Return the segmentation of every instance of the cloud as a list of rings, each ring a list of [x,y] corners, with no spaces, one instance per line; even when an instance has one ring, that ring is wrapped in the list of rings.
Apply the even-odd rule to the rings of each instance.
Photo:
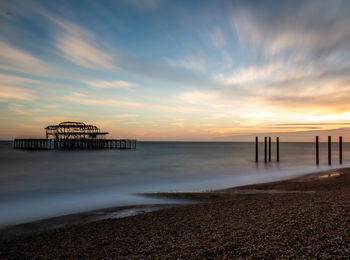
[[[19,84],[26,83],[37,84],[41,84],[44,82],[37,80],[35,80],[33,79],[20,76],[16,76],[7,74],[0,74],[0,82],[4,84]]]
[[[214,79],[226,85],[244,85],[248,84],[255,83],[270,81],[274,81],[279,79],[282,77],[280,73],[282,68],[283,63],[272,63],[265,66],[260,67],[256,66],[245,67],[238,70],[231,75],[226,76],[221,73],[214,75]]]
[[[79,119],[81,119],[82,118],[78,118],[72,115],[65,114],[67,115],[63,116],[53,116],[41,117],[37,117],[33,118],[33,120],[38,122],[42,124],[49,125],[53,125],[57,124],[61,122],[70,121],[84,121]]]
[[[1,85],[0,86],[0,98],[3,99],[11,99],[28,100],[33,100],[34,98],[33,94],[28,90],[22,88],[9,86]]]
[[[88,105],[101,106],[107,106],[121,108],[126,108],[130,109],[132,108],[137,109],[141,109],[141,111],[146,111],[151,110],[159,112],[160,111],[170,111],[179,113],[183,113],[196,112],[201,111],[200,109],[189,107],[184,106],[180,106],[176,104],[163,105],[150,103],[141,103],[129,101],[124,101],[119,99],[107,98],[92,98],[86,95],[81,93],[74,92],[70,95],[59,98],[64,101],[71,102]]]
[[[22,106],[18,104],[14,104],[8,107],[9,110],[17,113],[23,115],[29,115],[30,113],[21,109]]]
[[[12,46],[4,41],[0,39],[0,69],[22,72],[27,73],[40,74],[49,72],[51,69],[49,65],[43,61],[28,53],[22,50]]]
[[[139,107],[140,105],[139,103],[124,101],[120,101],[112,99],[94,99],[90,98],[86,95],[81,93],[73,92],[71,95],[63,97],[62,100],[66,101],[79,103],[89,105],[100,105],[105,106],[124,107]]]
[[[126,81],[118,80],[113,81],[97,80],[90,80],[88,81],[84,81],[84,83],[90,86],[97,88],[129,88],[133,86],[134,84],[130,82]]]
[[[216,48],[220,48],[224,46],[226,42],[224,36],[224,35],[219,27],[218,27],[213,30],[213,31],[209,33],[209,37],[213,44]]]
[[[79,98],[84,97],[85,97],[88,95],[78,92],[73,92],[72,95],[74,97],[81,97]]]
[[[51,20],[59,27],[59,31],[54,39],[54,44],[59,51],[60,51],[64,58],[74,63],[84,67],[102,69],[115,69],[118,67],[115,66],[116,54],[110,51],[106,51],[101,44],[98,43],[94,34],[86,29],[79,26],[69,21],[51,17]]]
[[[183,127],[184,125],[184,123],[176,122],[172,123],[170,125],[179,127]]]
[[[349,24],[350,26],[350,19],[348,15],[349,3],[345,1],[317,1],[297,2],[292,2],[279,5],[275,5],[274,2],[269,2],[263,5],[260,3],[247,3],[234,10],[232,14],[232,23],[238,38],[242,44],[249,44],[256,47],[264,53],[273,54],[288,50],[301,51],[306,51],[318,55],[327,55],[331,52],[340,48],[348,48],[348,44],[350,37]],[[271,9],[271,5],[275,6]]]
[[[338,123],[340,122],[328,123],[323,123],[317,122],[319,123],[286,123],[276,124],[273,126],[293,126],[291,127],[296,126],[301,126],[299,127],[306,126],[310,126],[314,125],[321,126],[326,125],[324,126],[330,125],[334,126],[335,125],[350,125],[350,122],[346,122]]]
[[[117,115],[112,116],[116,118],[122,118],[120,119],[124,118],[122,119],[127,118],[134,118],[139,116],[136,114],[119,114]]]
[[[221,136],[215,138],[215,140],[220,141],[251,141],[255,139],[255,136],[258,136],[260,140],[263,140],[264,136],[269,136],[273,137],[280,136],[280,141],[285,142],[314,142],[316,136],[320,136],[321,142],[327,142],[327,136],[332,136],[336,138],[340,135],[349,140],[350,136],[350,127],[343,127],[345,128],[327,129],[323,129],[317,130],[317,129],[297,131],[280,131],[280,128],[275,131],[266,132],[266,129],[262,129],[263,131],[251,133],[243,134],[235,132],[233,128],[231,132],[229,130],[222,132]]]
[[[220,93],[217,91],[187,91],[189,92],[184,92],[179,95],[179,99],[184,102],[191,104],[206,104],[206,105],[217,102],[220,98]]]
[[[180,68],[184,69],[197,71],[204,72],[206,69],[206,64],[204,60],[200,60],[189,57],[186,58],[178,60],[174,60],[169,58],[165,58],[165,59],[169,65],[176,68]]]

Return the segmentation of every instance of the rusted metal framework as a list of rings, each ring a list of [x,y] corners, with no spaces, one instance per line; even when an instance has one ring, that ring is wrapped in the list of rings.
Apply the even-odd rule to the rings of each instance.
[[[61,124],[48,126],[45,128],[46,132],[46,138],[49,139],[54,139],[58,140],[67,139],[104,139],[108,132],[101,132],[99,128],[96,126],[92,125],[88,125],[81,122],[62,122]]]

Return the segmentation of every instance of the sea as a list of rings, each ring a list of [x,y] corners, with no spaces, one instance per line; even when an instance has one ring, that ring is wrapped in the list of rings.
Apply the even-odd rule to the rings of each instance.
[[[343,165],[339,164],[338,143],[332,143],[332,165],[328,167],[327,150],[327,143],[320,143],[320,163],[318,167],[315,163],[315,143],[296,143],[280,142],[280,161],[276,162],[276,143],[272,143],[271,162],[264,163],[264,148],[263,143],[259,143],[259,162],[255,163],[255,143],[245,142],[138,142],[136,150],[64,150],[34,151],[13,149],[13,142],[7,141],[0,141],[0,227],[32,221],[51,217],[108,207],[162,203],[170,203],[170,200],[141,195],[143,193],[210,190],[291,178],[304,174],[332,168],[346,167],[350,166],[350,143],[343,143]]]

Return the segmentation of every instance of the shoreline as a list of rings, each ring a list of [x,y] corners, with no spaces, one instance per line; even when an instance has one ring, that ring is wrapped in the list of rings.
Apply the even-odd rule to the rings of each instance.
[[[0,241],[0,257],[4,259],[13,258],[75,258],[79,257],[102,258],[143,258],[148,257],[157,258],[208,258],[257,257],[261,258],[282,257],[345,257],[350,253],[350,209],[349,205],[350,201],[350,168],[339,168],[308,174],[291,179],[202,192],[185,192],[150,194],[150,196],[166,196],[170,198],[195,200],[199,203],[183,205],[168,205],[170,207],[122,218],[106,219],[49,230],[36,234],[22,236]]]
[[[122,206],[111,207],[98,209],[89,211],[85,211],[76,213],[41,219],[34,221],[11,225],[8,225],[0,228],[0,240],[9,240],[18,237],[23,237],[38,234],[52,230],[62,228],[68,228],[77,225],[81,225],[106,219],[115,219],[127,217],[150,212],[175,206],[180,204],[172,204],[146,204]]]
[[[97,209],[41,219],[12,225],[8,225],[0,228],[0,240],[8,240],[19,237],[37,234],[60,228],[68,228],[72,226],[85,224],[102,220],[111,219],[115,219],[138,215],[158,210],[198,203],[216,201],[228,199],[234,195],[265,194],[292,193],[312,193],[315,191],[302,191],[272,190],[270,189],[266,190],[256,187],[262,187],[266,185],[272,185],[283,182],[296,181],[303,181],[317,178],[322,174],[347,168],[338,168],[322,171],[302,174],[301,176],[274,181],[261,183],[244,185],[240,186],[221,189],[167,192],[145,193],[140,193],[135,195],[169,199],[169,203],[131,205],[110,207]],[[171,200],[174,200],[178,202],[170,203]]]

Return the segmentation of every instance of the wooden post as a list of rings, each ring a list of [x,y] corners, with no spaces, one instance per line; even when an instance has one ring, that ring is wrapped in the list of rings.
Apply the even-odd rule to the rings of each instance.
[[[331,136],[328,136],[328,165],[331,165]]]
[[[269,137],[269,161],[271,161],[271,137]]]
[[[276,140],[276,154],[277,162],[279,162],[279,137],[277,137]]]
[[[266,164],[267,161],[267,137],[264,137],[264,160]]]
[[[339,163],[342,164],[342,136],[339,136]]]
[[[256,135],[255,142],[255,153],[256,157],[255,155],[255,161],[258,162],[258,138]]]
[[[316,164],[319,165],[319,136],[316,136]]]

